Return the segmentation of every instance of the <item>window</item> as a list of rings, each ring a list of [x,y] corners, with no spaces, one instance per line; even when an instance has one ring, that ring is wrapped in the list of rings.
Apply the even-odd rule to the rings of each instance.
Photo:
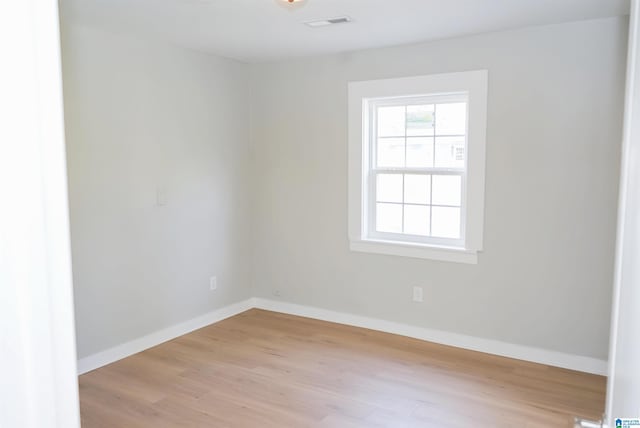
[[[350,171],[349,208],[350,214],[349,229],[352,250],[472,263],[477,262],[477,252],[482,249],[482,234],[484,187],[484,156],[486,116],[487,71],[469,72],[363,82],[349,83]]]

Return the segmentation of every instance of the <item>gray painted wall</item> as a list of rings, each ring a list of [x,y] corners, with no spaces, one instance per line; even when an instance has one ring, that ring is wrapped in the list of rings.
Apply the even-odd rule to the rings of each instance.
[[[83,357],[189,319],[250,296],[248,224],[249,164],[249,115],[246,65],[239,63],[164,45],[67,25],[63,35],[64,81],[78,355]],[[156,187],[166,188],[167,205],[156,206]],[[210,275],[218,276],[218,291],[209,291]]]
[[[464,334],[598,358],[607,356],[627,25],[624,19],[608,19],[457,38],[430,43],[250,66],[173,47],[64,24],[63,53],[78,352],[81,358],[254,295]],[[488,68],[490,74],[484,250],[477,266],[349,252],[347,236],[347,81]],[[425,287],[425,303],[411,303],[411,287]],[[167,189],[167,206],[156,206],[156,187]],[[217,274],[220,290],[210,293],[207,279]]]
[[[253,86],[254,255],[253,280],[256,295],[469,335],[603,359],[607,357],[620,147],[627,24],[625,19],[606,19],[458,38],[431,43],[252,66]],[[470,265],[350,252],[347,237],[347,82],[478,69],[489,69],[489,91],[484,250],[477,265]],[[412,303],[411,288],[415,285],[425,288],[425,303]]]

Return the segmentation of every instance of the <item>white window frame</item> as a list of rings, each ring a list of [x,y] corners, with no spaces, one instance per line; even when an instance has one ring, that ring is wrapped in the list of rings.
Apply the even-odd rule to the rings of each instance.
[[[349,82],[349,237],[351,250],[356,251],[477,264],[477,254],[483,247],[484,198],[488,71],[484,70],[402,78],[355,82]],[[419,101],[418,97],[428,97],[431,105],[438,99],[461,100],[466,98],[468,118],[467,123],[466,166],[463,179],[461,218],[461,239],[457,240],[418,237],[402,234],[379,233],[374,230],[374,201],[368,195],[374,195],[375,184],[370,178],[373,169],[372,134],[371,128],[373,109],[388,102],[397,103],[402,97],[408,97],[408,102]],[[447,173],[446,169],[428,169],[436,174]],[[397,173],[412,172],[402,167]]]

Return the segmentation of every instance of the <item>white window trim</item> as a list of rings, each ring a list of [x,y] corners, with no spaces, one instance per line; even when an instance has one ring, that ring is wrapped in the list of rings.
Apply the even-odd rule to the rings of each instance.
[[[488,72],[484,70],[402,78],[355,82],[349,82],[349,229],[350,249],[354,251],[475,264],[477,260],[477,254],[483,247],[484,202]],[[368,102],[372,99],[456,94],[466,93],[468,97],[467,168],[467,183],[464,195],[466,206],[463,229],[465,233],[463,247],[450,247],[403,241],[393,241],[371,238],[367,229],[367,220],[362,217],[368,213],[365,190],[368,186],[367,179],[369,160],[369,142],[367,136],[369,121],[367,110]]]

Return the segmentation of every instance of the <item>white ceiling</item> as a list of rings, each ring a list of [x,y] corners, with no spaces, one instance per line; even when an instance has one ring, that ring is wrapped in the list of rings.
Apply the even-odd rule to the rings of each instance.
[[[248,62],[257,62],[419,42],[463,35],[529,26],[615,16],[628,14],[630,0],[305,0],[299,5],[289,6],[281,0],[62,0],[63,20],[163,39],[186,47]],[[354,19],[352,23],[309,29],[303,22],[316,19],[334,17],[347,15]]]

